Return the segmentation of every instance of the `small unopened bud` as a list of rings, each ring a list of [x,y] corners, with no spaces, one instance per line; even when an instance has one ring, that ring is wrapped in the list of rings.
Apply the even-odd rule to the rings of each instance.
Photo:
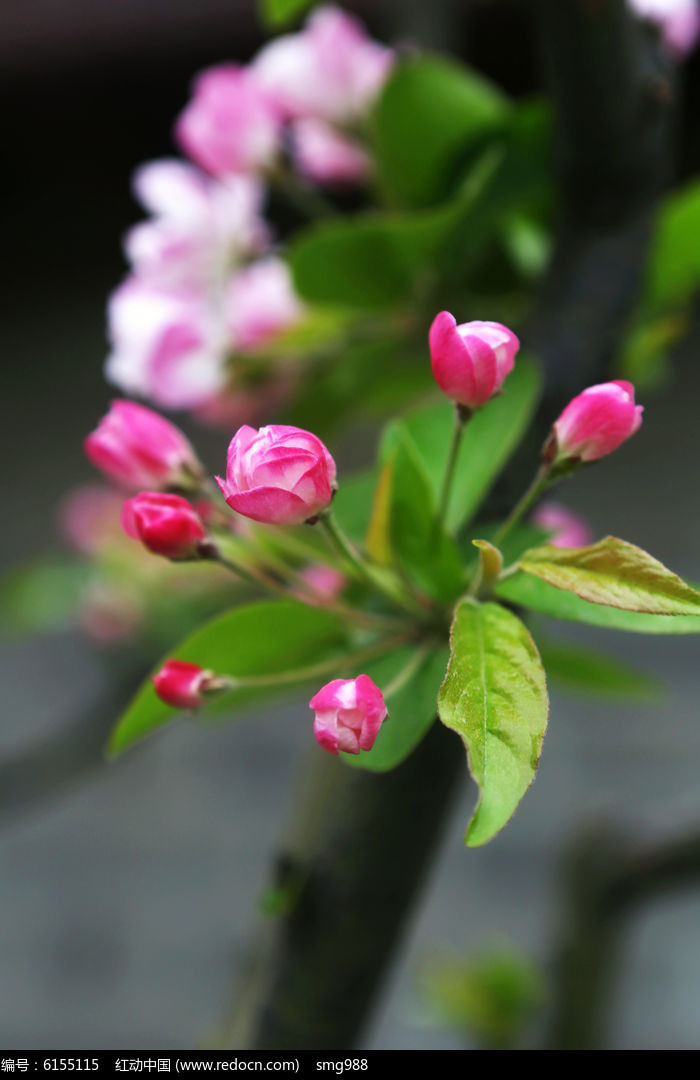
[[[336,756],[340,751],[357,755],[362,750],[371,750],[382,724],[388,715],[386,705],[381,691],[367,675],[361,675],[354,679],[346,680],[333,680],[320,689],[310,702],[310,708],[315,712],[314,735],[321,746]]]
[[[173,560],[184,560],[198,557],[200,546],[207,542],[207,534],[200,517],[187,500],[179,495],[160,492],[144,492],[125,501],[122,510],[122,524],[127,535],[142,542],[149,551]]]
[[[586,519],[555,502],[543,502],[532,515],[532,523],[551,533],[548,543],[553,546],[566,547],[582,547],[592,543],[593,538],[591,530]]]
[[[208,670],[202,669],[199,665],[181,660],[169,659],[152,679],[156,693],[166,704],[182,709],[195,709],[203,705],[209,697],[222,692],[231,686],[231,681]]]
[[[430,329],[429,342],[433,374],[439,386],[448,397],[471,410],[482,406],[497,392],[512,369],[520,342],[514,333],[500,323],[475,321],[458,325],[455,318],[446,310],[436,316]]]
[[[544,457],[555,466],[567,462],[592,462],[612,452],[638,430],[642,422],[643,407],[635,404],[634,385],[621,379],[589,387],[569,403],[553,426],[552,433],[545,447]]]
[[[90,461],[111,479],[124,488],[134,490],[141,488],[163,488],[181,485],[200,473],[201,467],[193,448],[180,430],[161,415],[146,407],[131,401],[119,400],[114,402],[95,430],[86,439],[84,445],[85,452]]]

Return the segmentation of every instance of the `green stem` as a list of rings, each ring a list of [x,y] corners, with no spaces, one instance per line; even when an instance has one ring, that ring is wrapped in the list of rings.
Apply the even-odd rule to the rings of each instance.
[[[369,660],[385,654],[394,648],[407,643],[413,637],[413,633],[403,633],[357,650],[353,653],[337,656],[307,667],[271,675],[243,677],[225,676],[230,682],[229,689],[251,689],[298,683],[343,669],[348,669]]]
[[[262,586],[273,591],[288,595],[290,591],[285,586],[264,574],[258,571],[254,572],[247,569],[238,563],[226,557],[217,549],[211,554],[207,554],[205,557],[221,566],[256,588]]]
[[[413,615],[425,616],[426,610],[404,589],[398,583],[392,584],[380,573],[376,572],[375,568],[368,564],[339,526],[332,512],[328,510],[321,514],[319,520],[332,544],[359,577],[374,590],[381,592],[394,604],[398,604]]]
[[[471,410],[457,404],[455,408],[455,417],[451,441],[446,462],[440,495],[437,521],[446,521],[455,468],[462,439],[466,425],[472,414]]]
[[[516,525],[553,481],[550,465],[546,463],[541,465],[532,483],[518,502],[492,538],[491,542],[496,548],[500,545],[512,529]]]
[[[393,695],[400,690],[422,664],[432,647],[431,642],[424,642],[415,652],[411,659],[406,665],[383,690],[383,695],[385,699],[389,699]]]
[[[255,587],[261,587],[290,599],[303,602],[309,602],[313,599],[313,591],[306,585],[306,590],[310,599],[306,601],[300,596],[298,591],[287,583],[279,581],[260,569],[250,571],[220,553],[207,557]],[[323,604],[323,609],[341,618],[351,619],[360,625],[377,628],[381,626],[394,629],[401,624],[399,619],[363,611],[338,602]],[[300,585],[305,584],[299,575],[294,575],[300,579]]]

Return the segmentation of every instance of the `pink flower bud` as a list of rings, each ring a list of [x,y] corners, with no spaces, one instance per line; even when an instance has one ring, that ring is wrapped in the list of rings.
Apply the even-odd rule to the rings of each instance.
[[[634,386],[623,379],[610,382],[589,387],[571,401],[554,424],[553,430],[555,442],[555,461],[574,460],[592,462],[612,452],[637,431],[642,422],[643,407],[635,405]]]
[[[153,487],[165,487],[182,483],[188,475],[200,473],[201,467],[193,449],[183,433],[166,419],[144,406],[125,400],[117,400],[83,444],[88,459],[113,480],[126,488]]]
[[[84,485],[70,492],[62,502],[59,512],[59,520],[62,532],[68,542],[77,550],[88,555],[96,554],[118,540],[123,542],[123,533],[120,526],[120,519],[123,497],[115,488],[95,485]]]
[[[228,505],[242,515],[263,523],[289,525],[301,523],[315,517],[329,505],[336,486],[336,468],[334,460],[323,444],[315,435],[295,427],[284,425],[269,425],[258,430],[244,424],[235,435],[229,446],[226,479],[216,478]]]
[[[532,522],[539,527],[552,533],[548,543],[554,546],[567,547],[581,547],[592,543],[593,537],[587,521],[581,516],[574,513],[556,502],[543,502],[532,515]]]
[[[300,173],[313,182],[321,185],[336,186],[353,185],[366,182],[371,172],[371,160],[363,148],[355,142],[338,132],[324,121],[313,118],[295,120],[292,126],[294,160]]]
[[[217,177],[263,169],[271,165],[279,150],[282,120],[279,108],[250,71],[233,64],[223,64],[203,71],[195,80],[193,97],[177,120],[175,131],[176,139],[186,154],[200,166]]]
[[[338,8],[331,6],[323,6],[315,10],[302,31],[277,37],[260,51],[252,66],[256,78],[288,117],[312,116],[343,124],[364,115],[378,95],[389,73],[394,60],[393,52],[369,38],[360,22]]]
[[[305,587],[298,590],[298,597],[308,603],[312,603],[322,606],[333,602],[341,594],[347,583],[347,576],[339,570],[333,567],[318,564],[307,567],[299,574]]]
[[[196,709],[205,703],[207,694],[224,689],[227,681],[217,676],[212,671],[202,669],[199,665],[170,658],[152,679],[157,695],[167,704],[179,709]]]
[[[140,540],[149,551],[176,561],[196,556],[200,544],[207,535],[200,517],[186,499],[178,495],[160,492],[143,492],[125,501],[122,511],[122,525],[128,536]]]
[[[514,333],[499,323],[476,321],[458,325],[454,317],[446,310],[436,316],[430,329],[429,340],[433,374],[438,384],[448,397],[467,408],[474,409],[485,404],[500,387],[512,369],[520,343]]]
[[[382,723],[388,714],[382,692],[366,674],[350,680],[333,680],[320,689],[310,702],[310,708],[315,711],[314,734],[320,745],[335,756],[341,751],[354,754],[372,749]]]
[[[700,35],[700,6],[697,0],[629,0],[630,5],[639,17],[655,24],[658,28],[666,45],[678,58],[682,58],[693,49]]]

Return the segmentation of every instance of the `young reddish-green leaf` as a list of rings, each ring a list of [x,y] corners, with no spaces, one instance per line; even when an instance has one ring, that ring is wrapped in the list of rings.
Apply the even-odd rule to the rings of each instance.
[[[544,581],[521,572],[515,572],[496,585],[494,593],[499,599],[549,617],[629,632],[668,635],[679,635],[700,633],[700,615],[683,615],[671,617],[662,615],[654,615],[591,603],[570,592],[566,592],[549,584]]]
[[[507,823],[534,777],[547,724],[548,702],[544,670],[536,647],[527,629],[515,615],[495,603],[480,604],[466,599],[457,608],[451,632],[451,656],[445,680],[440,691],[438,708],[441,721],[461,736],[467,750],[470,771],[480,789],[479,800],[465,837],[468,846],[477,846],[489,840]]]
[[[292,601],[263,601],[231,610],[207,623],[170,651],[153,670],[159,670],[164,660],[170,657],[196,663],[219,674],[242,678],[266,676],[274,678],[289,672],[288,685],[305,680],[304,669],[337,655],[339,666],[347,645],[346,632],[339,619],[327,611]],[[109,741],[108,752],[116,756],[157,729],[178,717],[178,712],[159,699],[148,677],[114,728]],[[231,710],[284,688],[280,683],[270,687],[235,689],[222,696],[221,703]]]
[[[436,645],[427,651],[415,646],[401,648],[378,660],[371,661],[363,669],[384,692],[389,715],[383,724],[372,750],[356,755],[340,754],[353,767],[376,772],[389,771],[401,763],[414,749],[427,733],[437,716],[437,697],[448,660],[448,648],[442,645]]]
[[[630,543],[609,536],[593,545],[579,548],[547,546],[531,549],[520,558],[519,566],[525,573],[538,577],[559,589],[570,592],[589,602],[638,612],[666,616],[700,615],[700,593],[646,552]]]

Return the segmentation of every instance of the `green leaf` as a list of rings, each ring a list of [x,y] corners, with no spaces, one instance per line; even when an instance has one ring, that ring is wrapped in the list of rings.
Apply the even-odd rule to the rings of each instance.
[[[444,724],[459,734],[467,749],[470,771],[480,790],[477,806],[467,830],[465,841],[470,846],[477,846],[488,841],[508,822],[535,775],[547,722],[548,702],[544,670],[536,648],[526,628],[515,615],[495,603],[479,604],[466,599],[457,608],[451,632],[451,655],[446,677],[438,699],[439,716]]]
[[[482,202],[489,197],[489,187],[503,155],[497,150],[486,153],[480,158],[457,194],[451,201],[433,209],[405,213],[373,212],[319,222],[300,233],[291,247],[288,258],[297,292],[308,302],[355,308],[379,310],[414,301],[416,293],[425,288],[426,278],[441,271],[443,258],[455,251],[460,237],[464,237],[461,252],[464,259],[465,247],[472,255],[479,245],[471,239],[469,224],[483,244],[485,216]]]
[[[299,15],[312,6],[315,0],[259,0],[259,7],[263,18],[266,24],[271,27],[282,26],[293,20]]]
[[[655,634],[685,634],[700,633],[700,615],[673,616],[652,615],[595,604],[581,599],[573,593],[565,592],[541,580],[520,572],[516,572],[499,583],[494,590],[495,595],[500,599],[517,606],[526,608],[547,616],[621,631]]]
[[[385,527],[388,534],[382,540],[383,546],[415,582],[439,599],[454,600],[465,587],[465,570],[459,550],[438,519],[437,506],[428,476],[415,443],[401,422],[390,425],[388,437],[392,445],[382,478],[386,508],[381,511],[386,515]]]
[[[641,700],[649,700],[659,695],[662,686],[658,680],[618,660],[598,651],[568,644],[562,645],[551,642],[543,642],[538,636],[538,648],[550,683],[557,682],[565,689],[578,693],[584,692],[595,696],[633,698]]]
[[[645,304],[655,309],[680,304],[690,299],[700,289],[700,247],[696,241],[700,228],[700,182],[694,181],[668,198],[659,215],[648,264]]]
[[[475,513],[527,429],[539,398],[541,379],[538,367],[530,357],[519,356],[513,371],[504,384],[504,391],[476,413],[467,425],[456,463],[447,522],[448,528],[455,530],[465,524]],[[407,415],[404,423],[416,446],[427,472],[436,500],[439,495],[454,422],[454,405],[443,399],[436,404],[421,408]]]
[[[406,647],[395,651],[390,655],[368,665],[365,670],[385,694],[389,716],[382,726],[372,751],[356,755],[340,754],[352,767],[382,773],[394,768],[407,758],[427,733],[437,715],[437,696],[444,676],[449,654],[447,647],[437,646],[428,651]]]
[[[437,56],[424,55],[418,58],[408,58],[397,63],[375,108],[373,120],[380,184],[390,199],[403,206],[426,206],[444,197],[448,181],[461,155],[487,133],[499,130],[508,118],[510,104],[496,87],[474,71]]]
[[[700,615],[700,593],[642,549],[625,541],[609,536],[593,545],[579,548],[548,546],[531,549],[521,557],[519,564],[522,571],[543,580],[559,589],[570,592],[589,602],[633,611],[670,617],[675,616]]]
[[[169,652],[153,670],[157,672],[167,658],[171,657],[196,663],[219,674],[241,678],[260,676],[274,677],[316,664],[337,655],[340,663],[347,644],[345,631],[337,618],[324,610],[292,601],[264,601],[234,609],[210,621]],[[114,728],[109,741],[108,751],[113,757],[177,717],[179,713],[158,699],[149,677]],[[236,688],[219,699],[230,710],[274,693],[275,688]],[[302,672],[298,681],[306,681]],[[291,676],[288,685],[296,681]]]

